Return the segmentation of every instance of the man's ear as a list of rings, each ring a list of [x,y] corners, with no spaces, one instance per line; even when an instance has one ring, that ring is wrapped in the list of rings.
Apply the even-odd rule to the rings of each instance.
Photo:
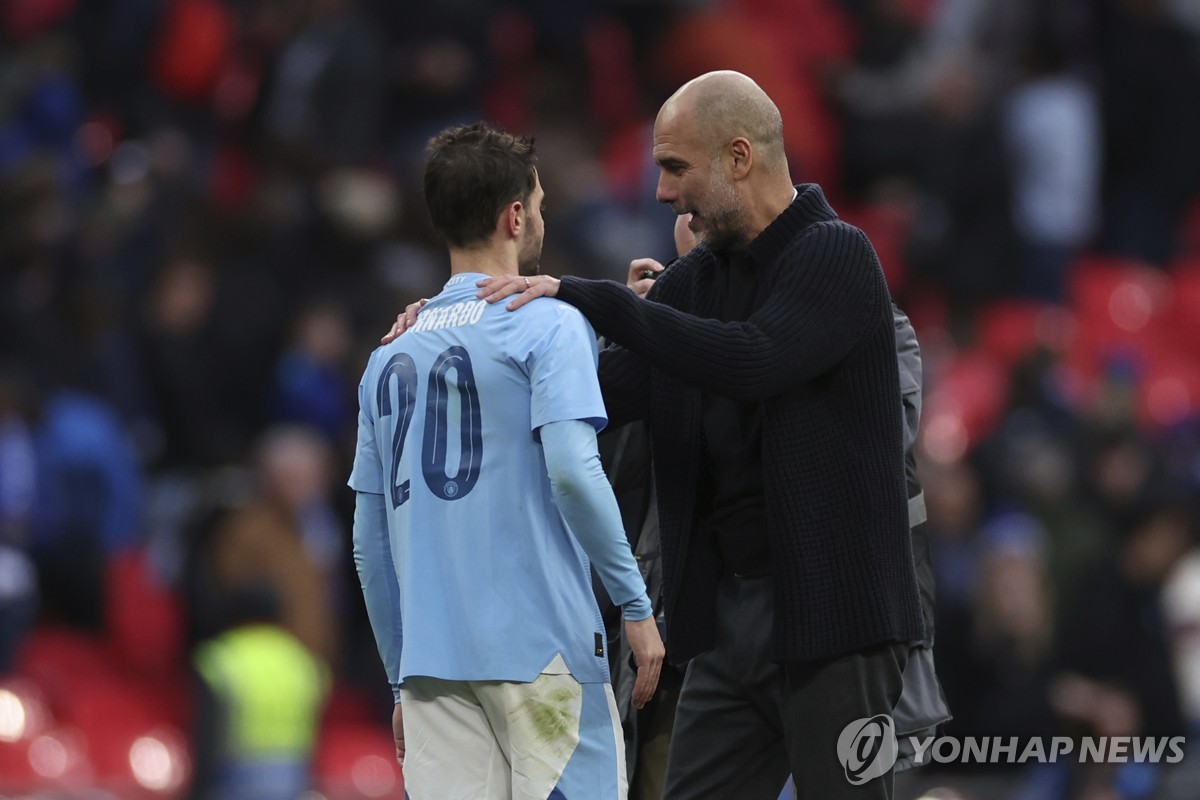
[[[500,222],[507,237],[513,238],[517,238],[520,234],[525,224],[524,206],[519,200],[509,204],[502,213]]]
[[[753,164],[754,156],[753,147],[747,138],[741,137],[735,137],[727,147],[732,160],[732,175],[735,180],[742,180],[747,176]]]

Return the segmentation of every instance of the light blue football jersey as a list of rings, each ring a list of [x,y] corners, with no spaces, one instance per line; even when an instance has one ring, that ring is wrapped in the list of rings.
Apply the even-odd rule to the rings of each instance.
[[[409,332],[372,353],[361,384],[358,447],[349,485],[357,491],[384,495],[387,531],[362,530],[356,519],[355,546],[363,558],[391,556],[396,579],[366,587],[368,606],[389,607],[400,665],[386,664],[392,683],[417,675],[453,680],[532,681],[559,653],[580,682],[608,681],[603,626],[592,591],[588,560],[554,502],[537,428],[553,421],[585,420],[599,430],[608,422],[596,375],[597,347],[593,329],[579,311],[560,301],[542,297],[514,312],[476,298],[478,274],[458,274],[428,303]]]

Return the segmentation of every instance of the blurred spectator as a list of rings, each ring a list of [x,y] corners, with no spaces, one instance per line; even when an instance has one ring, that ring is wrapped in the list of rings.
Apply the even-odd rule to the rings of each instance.
[[[955,719],[947,725],[947,732],[957,736],[981,735],[1029,737],[1054,735],[1056,722],[1048,704],[1047,691],[1053,668],[1054,612],[1048,592],[1045,557],[1045,534],[1035,520],[1027,515],[1010,512],[991,519],[981,531],[978,581],[969,614],[947,614],[939,620],[938,666]]]
[[[1049,31],[1040,31],[1025,45],[1024,80],[1004,101],[1004,138],[1013,169],[1013,216],[1022,247],[1017,293],[1033,298],[1061,304],[1065,296],[1065,277],[1068,264],[1094,233],[1099,218],[1100,148],[1100,120],[1097,98],[1087,81],[1069,72],[1064,45]]]
[[[394,158],[419,166],[422,143],[448,120],[482,114],[481,104],[485,93],[502,94],[508,71],[530,55],[534,34],[525,16],[513,8],[504,8],[488,0],[445,0],[435,4],[399,5],[387,0],[368,0],[360,4],[389,36],[390,44],[387,60],[388,96],[383,111],[389,122],[402,120],[399,138],[394,143]]]
[[[1067,2],[1040,3],[993,0],[941,0],[933,4],[922,28],[916,4],[890,0],[874,0],[865,5],[863,33],[852,67],[836,76],[833,85],[844,119],[844,177],[848,190],[865,199],[903,198],[912,208],[910,256],[917,271],[946,291],[955,323],[962,323],[986,299],[1015,292],[1061,300],[1061,261],[1088,238],[1095,212],[1098,176],[1095,111],[1089,108],[1085,84],[1063,80],[1042,42],[1053,41],[1073,51],[1081,33],[1080,12]],[[1022,60],[1028,52],[1037,53],[1036,82],[1027,82],[1010,95],[1022,76]],[[1032,274],[1049,276],[1045,284],[1026,285],[1016,265],[1033,260]],[[1052,160],[1053,173],[1042,165],[1068,145],[1071,159]],[[1070,204],[1047,209],[1047,201],[1067,191]],[[1017,252],[1016,233],[1031,247]]]
[[[14,368],[3,366],[0,370],[0,677],[8,673],[17,649],[33,625],[37,608],[37,583],[35,567],[28,554],[30,531],[36,494],[36,465],[32,433],[29,422],[30,400],[25,382]]]
[[[276,370],[276,398],[273,408],[277,420],[309,426],[321,432],[332,443],[340,440],[353,416],[354,382],[344,367],[351,346],[351,334],[346,316],[339,307],[331,305],[318,305],[302,313],[295,325],[292,342],[281,357]]]
[[[72,147],[73,136],[83,117],[85,109],[79,86],[71,73],[71,44],[67,38],[57,35],[49,35],[29,41],[20,51],[21,59],[0,58],[7,70],[8,84],[0,98],[6,101],[5,115],[0,118],[0,177],[21,170],[32,159],[47,157],[55,159],[62,171],[59,176],[66,185],[81,189],[83,163]]]
[[[927,526],[934,569],[938,617],[944,605],[958,609],[960,617],[971,601],[971,594],[978,579],[976,572],[978,530],[983,520],[984,506],[978,473],[969,462],[961,461],[945,464],[925,459],[919,467],[923,477],[928,517]]]
[[[1062,664],[1067,673],[1055,690],[1055,706],[1062,715],[1085,724],[1094,735],[1131,735],[1162,736],[1183,735],[1184,728],[1162,607],[1162,588],[1167,578],[1193,544],[1191,511],[1173,502],[1152,502],[1128,522],[1116,559],[1094,571],[1063,626]]]
[[[335,305],[319,305],[306,310],[296,322],[291,343],[281,357],[276,369],[274,413],[276,420],[309,426],[321,432],[331,443],[339,441],[353,415],[354,383],[344,367],[351,346],[351,334],[345,314]]]
[[[220,401],[221,364],[216,363],[211,330],[216,278],[210,265],[199,259],[183,256],[169,260],[158,275],[146,301],[141,341],[150,395],[162,427],[163,450],[158,465],[164,467],[195,466],[213,466],[227,459],[233,449]]]
[[[874,78],[897,70],[919,41],[921,32],[910,7],[899,0],[867,0],[860,19],[858,44],[850,66],[835,75],[833,84],[842,119],[842,161],[841,184],[855,199],[866,198],[878,192],[880,186],[900,181],[910,184],[917,178],[917,163],[927,123],[917,107],[911,103],[892,106],[893,98],[887,98],[873,89]]]
[[[944,289],[952,317],[952,330],[958,334],[988,298],[1010,293],[1015,241],[1010,214],[1011,172],[1002,143],[996,106],[986,103],[979,84],[969,71],[947,75],[931,100],[922,147],[917,157],[918,192],[908,253],[914,272]]]
[[[944,734],[961,738],[973,736],[1016,737],[1022,749],[1032,737],[1049,737],[1057,733],[1057,720],[1049,704],[1048,690],[1054,674],[1055,608],[1049,590],[1046,560],[1046,535],[1034,518],[1019,512],[1006,512],[989,519],[978,534],[978,557],[973,566],[976,583],[968,606],[938,604],[940,635],[936,652],[938,672],[955,718],[944,725]],[[1035,764],[1013,767],[971,764],[956,770],[967,775],[962,788],[977,787],[980,797],[1013,800],[1060,800],[1058,774]],[[960,782],[937,777],[936,766],[931,776],[915,775],[929,785]],[[973,788],[965,796],[975,797]]]
[[[1180,563],[1163,588],[1163,606],[1170,634],[1174,660],[1174,674],[1180,694],[1189,737],[1184,762],[1164,778],[1163,796],[1168,800],[1186,800],[1200,783],[1200,551],[1193,545],[1191,551]]]
[[[1182,700],[1182,706],[1191,736],[1200,735],[1200,551],[1194,546],[1169,577],[1163,589],[1163,605],[1169,627],[1173,653],[1174,672]]]
[[[1149,496],[1168,479],[1158,447],[1154,439],[1145,432],[1128,423],[1095,425],[1087,434],[1082,446],[1081,461],[1085,466],[1085,488],[1089,502],[1109,524],[1119,529],[1126,529],[1143,510]]]
[[[328,445],[318,435],[306,429],[285,427],[269,430],[259,442],[256,459],[254,493],[228,515],[213,534],[204,558],[211,580],[212,601],[221,603],[228,594],[247,586],[259,586],[273,593],[278,601],[281,624],[319,658],[335,664],[338,644],[336,589],[342,557],[343,536],[328,501],[332,488],[331,457]]]
[[[230,591],[223,600],[223,632],[196,648],[193,665],[197,674],[193,715],[194,780],[190,796],[196,800],[298,800],[311,785],[310,762],[329,682],[327,667],[279,624],[279,608],[269,589],[247,585]]]
[[[323,166],[361,163],[370,158],[379,142],[382,97],[383,55],[374,31],[350,0],[311,0],[298,6],[304,9],[298,32],[281,54],[274,83],[265,108],[266,127],[272,138],[279,142],[303,169],[319,169]]]
[[[1170,639],[1163,607],[1163,584],[1194,544],[1192,511],[1172,499],[1150,501],[1127,523],[1116,559],[1096,569],[1069,611],[1063,629],[1061,665],[1064,671],[1053,684],[1051,696],[1055,710],[1087,735],[1165,737],[1187,734],[1174,673]],[[1101,781],[1114,784],[1122,797],[1151,797],[1160,776],[1160,764],[1132,763],[1083,771],[1100,774]]]
[[[854,106],[875,112],[925,106],[945,101],[947,94],[958,94],[957,81],[966,80],[986,103],[990,103],[1014,82],[1022,44],[1036,16],[1037,5],[1029,0],[935,0],[918,39],[905,34],[914,19],[913,6],[894,0],[875,0],[867,5],[867,15],[878,25],[874,32],[885,37],[900,34],[896,41],[882,59],[872,58],[846,77],[840,93]]]
[[[1108,0],[1097,5],[1102,11],[1099,30],[1106,148],[1105,222],[1101,245],[1108,251],[1165,266],[1176,253],[1184,215],[1200,189],[1200,152],[1194,145],[1200,138],[1200,59],[1196,59],[1197,31],[1181,27],[1166,12],[1171,5],[1158,0]]]
[[[104,580],[109,558],[137,542],[142,478],[130,439],[111,407],[92,396],[72,391],[61,390],[50,393],[44,402],[35,440],[37,498],[33,523],[32,552],[37,563],[46,613],[57,620],[92,629],[99,629],[105,617]]]
[[[980,445],[975,457],[984,473],[992,507],[1016,507],[1024,510],[1039,522],[1047,535],[1045,557],[1055,600],[1074,596],[1083,575],[1111,550],[1108,525],[1101,511],[1085,496],[1083,469],[1078,453],[1082,425],[1064,401],[1061,381],[1062,365],[1047,350],[1037,349],[1013,366],[1008,411],[991,437]]]
[[[219,271],[208,258],[185,251],[166,260],[145,298],[139,341],[150,405],[160,426],[161,447],[151,453],[154,467],[168,469],[205,468],[234,463],[247,455],[251,437],[264,423],[269,392],[269,377],[277,346],[278,289],[264,271],[250,264]]]

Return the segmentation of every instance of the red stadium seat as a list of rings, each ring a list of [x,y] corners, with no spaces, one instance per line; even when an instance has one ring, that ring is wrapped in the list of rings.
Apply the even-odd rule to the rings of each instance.
[[[1075,339],[1077,324],[1073,313],[1065,308],[1050,304],[1031,301],[1012,300],[994,303],[983,309],[976,322],[976,337],[979,347],[1005,367],[1010,369],[1024,357],[1040,347],[1060,354],[1066,351]]]
[[[376,724],[326,724],[321,731],[314,760],[314,770],[318,790],[324,793],[329,800],[349,800],[353,798],[404,798],[403,776],[395,757],[395,746],[389,730]]]
[[[980,351],[966,351],[954,357],[927,386],[922,416],[921,434],[924,450],[933,459],[943,463],[957,461],[989,435],[1002,418],[1008,400],[1009,380],[1007,372],[989,355]]]
[[[1153,428],[1170,428],[1200,413],[1200,366],[1194,357],[1172,353],[1154,354],[1148,362],[1139,382],[1138,403],[1139,417],[1144,425]]]
[[[1135,335],[1159,322],[1171,303],[1172,285],[1170,277],[1162,270],[1133,260],[1091,256],[1080,260],[1071,273],[1069,291],[1072,306],[1089,321],[1112,331]]]
[[[54,26],[71,13],[76,5],[75,0],[10,0],[0,5],[0,23],[12,39],[19,41],[25,41],[35,38]]]
[[[1081,261],[1073,271],[1070,281],[1071,304],[1077,315],[1078,331],[1070,352],[1070,361],[1086,375],[1097,376],[1116,358],[1143,366],[1150,354],[1173,346],[1168,313],[1173,304],[1174,289],[1171,278],[1161,270],[1133,261],[1100,257],[1090,257]]]
[[[86,745],[78,731],[68,727],[58,727],[16,742],[0,742],[0,792],[6,793],[42,792],[51,791],[59,794],[36,796],[58,796],[73,797],[82,796],[81,791],[94,786],[92,768],[87,756]]]
[[[151,63],[151,70],[156,83],[169,96],[187,102],[202,102],[207,100],[214,89],[229,56],[235,20],[232,11],[216,0],[175,0],[166,5],[156,39],[156,46]]]
[[[375,720],[377,709],[373,701],[363,692],[342,681],[335,681],[324,707],[322,718],[324,726],[369,725]]]
[[[0,743],[14,743],[31,739],[43,733],[53,725],[54,719],[46,702],[45,694],[37,684],[27,678],[21,677],[11,677],[0,681]]]
[[[1174,273],[1175,292],[1166,324],[1173,341],[1177,343],[1180,349],[1195,358],[1200,358],[1200,257],[1194,261],[1178,265]]]
[[[120,667],[146,680],[162,680],[181,673],[184,663],[184,620],[181,602],[156,575],[143,550],[132,550],[114,556],[107,567],[106,578],[107,622],[113,654]]]
[[[15,665],[15,674],[28,678],[42,690],[52,711],[70,703],[74,695],[87,683],[111,677],[115,672],[106,642],[98,636],[63,627],[45,626],[36,628],[23,644]]]
[[[191,768],[191,760],[186,737],[180,730],[169,726],[122,726],[108,735],[93,732],[86,740],[89,754],[95,770],[96,785],[114,787],[119,797],[152,799],[177,796],[188,784]]]
[[[1114,368],[1126,372],[1135,390],[1136,410],[1140,422],[1154,428],[1170,427],[1198,413],[1200,409],[1200,302],[1200,264],[1181,263],[1171,273],[1133,261],[1091,256],[1080,263],[1071,278],[1071,297],[1078,316],[1078,335],[1069,351],[1069,362],[1086,379],[1097,382]]]
[[[802,69],[810,69],[830,63],[850,60],[857,42],[858,32],[852,19],[834,0],[732,0],[727,7],[744,18],[757,21],[776,38],[778,50],[791,54],[796,66]]]
[[[140,684],[118,678],[106,678],[89,682],[85,690],[81,690],[66,708],[63,718],[77,729],[82,738],[97,785],[121,787],[121,797],[159,797],[177,792],[185,783],[191,770],[186,737],[171,721],[169,710],[162,709],[154,693],[145,692]]]
[[[185,784],[191,767],[186,739],[178,727],[186,697],[179,678],[152,681],[124,676],[117,668],[104,641],[95,636],[61,628],[35,629],[18,658],[16,678],[0,684],[0,790],[20,790],[23,785],[69,791],[90,787],[105,788],[124,799],[175,797]],[[16,728],[11,719],[14,697],[26,722],[17,742],[4,742],[4,730]]]

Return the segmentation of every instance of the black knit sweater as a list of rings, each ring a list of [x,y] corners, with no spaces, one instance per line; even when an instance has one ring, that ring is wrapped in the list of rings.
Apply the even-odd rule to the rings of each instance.
[[[715,257],[702,247],[676,261],[656,282],[646,302],[615,282],[563,278],[557,297],[581,309],[599,332],[616,344],[601,353],[600,377],[612,425],[645,417],[650,425],[659,502],[670,659],[679,664],[712,646],[716,588],[721,569],[713,543],[695,535],[701,521],[694,519],[702,456],[701,394],[710,393],[759,402],[762,418],[764,481],[775,587],[775,647],[778,660],[810,660],[846,654],[880,642],[921,640],[924,632],[908,529],[900,395],[890,296],[874,249],[861,231],[839,220],[816,185],[801,185],[796,200],[749,245],[749,255],[761,272],[762,306],[743,322],[721,322],[712,317],[719,301],[713,288]]]

